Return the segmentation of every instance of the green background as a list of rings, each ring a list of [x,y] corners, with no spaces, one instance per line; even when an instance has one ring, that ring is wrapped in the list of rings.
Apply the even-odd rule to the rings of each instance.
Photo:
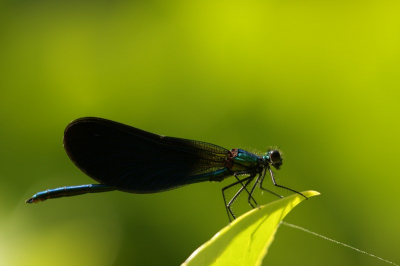
[[[400,229],[399,173],[400,129],[400,1],[205,1],[1,1],[0,9],[0,265],[179,265],[198,247],[228,223],[220,192],[232,179],[219,183],[206,182],[159,194],[142,195],[114,192],[53,200],[29,206],[23,202],[38,191],[68,185],[86,184],[93,182],[71,163],[62,147],[63,130],[70,121],[83,116],[95,116],[111,119],[159,134],[205,141],[229,148],[255,148],[264,152],[271,145],[279,146],[285,154],[284,165],[277,175],[281,183],[299,191],[314,189],[323,194],[298,206],[285,220],[392,261],[399,263]],[[387,265],[373,258],[294,229],[281,226],[263,265]]]

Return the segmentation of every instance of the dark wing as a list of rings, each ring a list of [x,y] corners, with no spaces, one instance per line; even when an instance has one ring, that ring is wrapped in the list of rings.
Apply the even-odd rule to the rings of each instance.
[[[224,168],[224,162],[229,152],[228,150],[213,144],[198,141],[162,136],[148,132],[116,122],[99,118],[86,117],[78,119],[70,123],[66,128],[64,134],[64,147],[68,155],[78,168],[92,178],[100,183],[117,187],[120,191],[139,193],[151,193],[171,189],[188,184],[210,180],[204,174]]]

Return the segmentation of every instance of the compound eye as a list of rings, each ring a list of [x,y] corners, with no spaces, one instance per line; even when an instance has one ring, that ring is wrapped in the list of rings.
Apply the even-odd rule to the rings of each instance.
[[[273,165],[277,165],[278,166],[282,163],[282,159],[280,154],[278,150],[274,150],[270,152],[270,160]]]

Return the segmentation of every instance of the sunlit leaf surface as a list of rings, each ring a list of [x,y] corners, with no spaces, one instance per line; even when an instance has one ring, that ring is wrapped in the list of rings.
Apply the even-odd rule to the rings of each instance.
[[[183,265],[185,266],[204,265],[261,265],[263,259],[267,253],[268,249],[272,242],[280,222],[295,206],[306,199],[300,195],[295,194],[290,196],[252,210],[237,219],[217,233],[214,237],[199,248],[189,257]],[[309,198],[321,193],[314,191],[301,192]]]

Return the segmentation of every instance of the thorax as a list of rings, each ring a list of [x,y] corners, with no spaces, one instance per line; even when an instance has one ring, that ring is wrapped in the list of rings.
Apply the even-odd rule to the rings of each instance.
[[[261,172],[264,167],[265,162],[263,158],[258,156],[254,154],[241,149],[232,149],[228,157],[225,162],[225,167],[227,167],[230,171],[234,173],[239,172],[250,172],[252,173],[257,172]]]

